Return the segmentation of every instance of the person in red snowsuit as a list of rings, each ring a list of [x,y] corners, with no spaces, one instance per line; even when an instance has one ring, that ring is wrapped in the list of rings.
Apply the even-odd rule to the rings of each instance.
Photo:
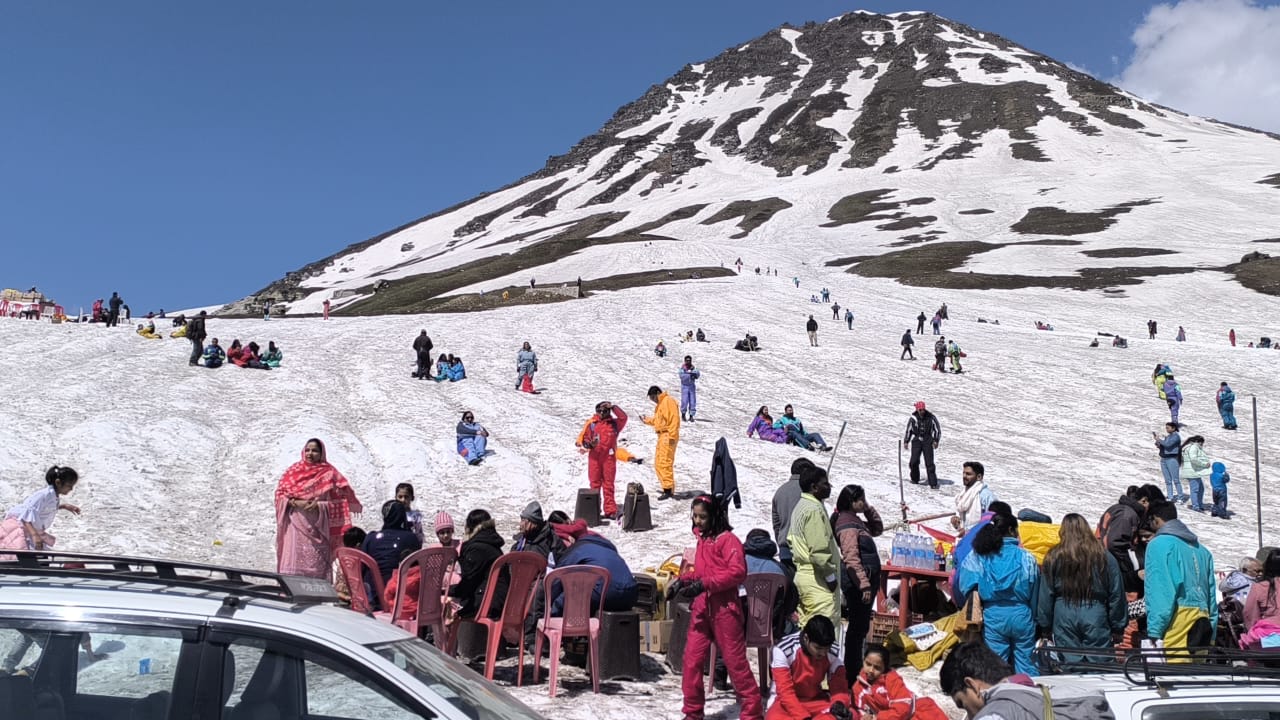
[[[604,516],[616,520],[618,512],[615,496],[616,459],[626,451],[617,446],[618,437],[627,423],[628,417],[620,408],[607,401],[602,401],[596,405],[596,412],[585,425],[577,440],[577,445],[588,452],[588,476],[590,489],[601,491]],[[621,459],[628,460],[631,456],[627,454]]]
[[[770,669],[773,681],[771,701],[766,720],[846,720],[851,717],[849,686],[845,668],[839,653],[835,648],[835,626],[829,617],[815,614],[805,625],[802,631],[785,637],[773,648]],[[823,690],[824,681],[830,690]]]
[[[672,600],[677,594],[692,599],[690,624],[683,656],[683,712],[686,720],[703,720],[705,699],[702,673],[697,670],[709,661],[710,645],[714,642],[724,660],[736,694],[742,720],[764,720],[761,692],[747,660],[743,608],[738,596],[738,588],[745,580],[747,573],[742,543],[731,531],[727,515],[727,505],[706,494],[693,499],[691,510],[692,521],[697,540],[694,568],[667,587],[667,598]]]
[[[931,698],[919,698],[906,687],[900,675],[889,667],[888,649],[883,646],[874,646],[867,649],[862,669],[853,688],[855,709],[859,718],[872,717],[876,720],[948,720],[947,714]]]

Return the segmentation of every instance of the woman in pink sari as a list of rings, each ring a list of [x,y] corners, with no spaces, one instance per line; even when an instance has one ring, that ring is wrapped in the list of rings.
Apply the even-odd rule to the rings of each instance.
[[[283,574],[300,575],[329,580],[335,550],[341,546],[342,532],[350,522],[350,512],[362,512],[362,507],[347,480],[339,471],[327,462],[325,447],[321,441],[313,438],[307,441],[302,452],[302,459],[288,468],[281,477],[275,493],[277,529],[277,571]]]

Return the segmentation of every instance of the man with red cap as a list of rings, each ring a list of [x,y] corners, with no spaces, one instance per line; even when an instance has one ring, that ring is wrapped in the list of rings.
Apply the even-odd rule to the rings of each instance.
[[[920,481],[919,461],[923,453],[929,487],[937,490],[938,482],[934,461],[933,452],[939,445],[941,434],[940,424],[937,418],[927,410],[924,401],[919,401],[915,403],[915,412],[910,416],[905,433],[903,447],[911,450],[909,465],[911,482],[917,485]]]

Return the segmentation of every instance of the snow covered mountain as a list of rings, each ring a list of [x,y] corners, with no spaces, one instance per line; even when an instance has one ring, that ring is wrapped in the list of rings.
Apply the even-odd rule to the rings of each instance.
[[[785,26],[682,70],[618,111],[604,127],[526,178],[315,261],[226,310],[245,310],[264,298],[285,302],[289,312],[316,312],[327,297],[339,312],[370,314],[491,306],[471,294],[508,288],[520,303],[531,277],[544,284],[585,279],[603,287],[665,280],[669,271],[710,276],[742,257],[747,266],[775,267],[795,258],[925,286],[965,288],[1062,287],[1111,290],[1158,275],[1217,269],[1234,274],[1241,256],[1278,240],[1280,228],[1272,212],[1280,196],[1280,138],[1160,108],[1003,38],[926,13],[883,15],[858,12],[797,28]],[[1262,262],[1237,277],[1249,287],[1275,293],[1272,263]]]

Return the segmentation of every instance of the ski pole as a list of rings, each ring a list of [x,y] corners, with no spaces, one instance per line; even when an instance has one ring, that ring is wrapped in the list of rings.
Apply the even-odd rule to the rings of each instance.
[[[847,425],[847,421],[842,421],[842,425],[838,435],[837,442],[832,451],[831,457],[828,464],[827,471],[829,473],[840,444]]]
[[[902,453],[903,449],[902,444],[897,444],[898,454],[898,467],[900,498],[900,505],[902,514],[903,522],[907,522],[907,507],[905,501],[904,481],[902,467]]]

